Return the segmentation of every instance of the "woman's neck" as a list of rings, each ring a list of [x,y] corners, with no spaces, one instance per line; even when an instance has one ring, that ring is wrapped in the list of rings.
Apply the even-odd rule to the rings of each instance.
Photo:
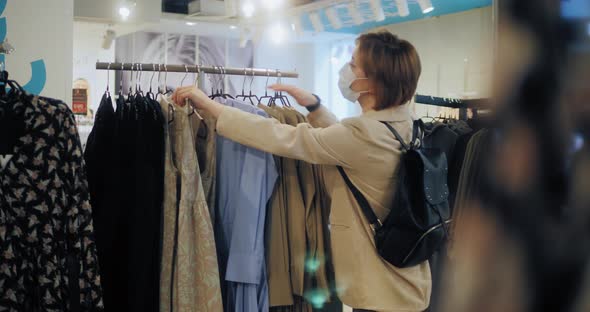
[[[375,97],[368,94],[363,94],[358,100],[361,106],[363,114],[369,111],[374,110],[376,106],[376,102]]]

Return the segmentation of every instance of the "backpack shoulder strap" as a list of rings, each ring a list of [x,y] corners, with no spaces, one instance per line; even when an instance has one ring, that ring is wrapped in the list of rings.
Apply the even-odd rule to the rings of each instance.
[[[411,149],[409,145],[407,145],[399,133],[388,123],[384,121],[379,121],[383,124],[390,130],[396,138],[401,144],[402,148],[406,150],[407,151]],[[414,127],[414,135],[417,135],[416,131],[416,127]]]
[[[357,187],[353,184],[341,166],[337,166],[338,170],[343,178],[346,184],[352,193],[360,207],[363,213],[369,222],[374,232],[376,232],[382,225],[382,223],[376,215],[367,200]]]

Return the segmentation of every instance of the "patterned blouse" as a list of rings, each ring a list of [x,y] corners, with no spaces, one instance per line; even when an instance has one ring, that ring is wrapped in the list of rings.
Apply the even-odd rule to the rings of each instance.
[[[81,146],[73,114],[66,104],[54,100],[28,96],[26,100],[17,103],[11,108],[23,112],[26,130],[14,148],[12,157],[0,167],[0,311],[103,311],[103,305],[92,219],[92,214]]]

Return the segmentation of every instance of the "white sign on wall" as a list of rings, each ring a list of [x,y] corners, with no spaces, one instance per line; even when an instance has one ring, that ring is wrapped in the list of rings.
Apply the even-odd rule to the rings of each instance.
[[[72,98],[73,36],[73,0],[0,0],[0,41],[8,40],[15,50],[11,55],[0,56],[0,60],[4,59],[10,78],[17,81],[29,92],[61,100],[71,105]]]

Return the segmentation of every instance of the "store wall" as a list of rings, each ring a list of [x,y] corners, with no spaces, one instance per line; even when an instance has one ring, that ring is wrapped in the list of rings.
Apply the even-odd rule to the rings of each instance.
[[[60,99],[71,105],[72,92],[73,0],[53,0],[49,1],[29,0],[0,0],[0,40],[6,38],[15,47],[15,52],[4,59],[11,78],[17,81],[32,93],[39,93],[44,96]]]
[[[423,71],[418,88],[418,94],[431,95],[445,97],[459,97],[468,96],[472,98],[489,97],[491,93],[493,69],[493,31],[492,6],[465,12],[411,22],[391,25],[384,28],[414,44],[421,58]],[[438,115],[439,109],[431,106],[417,105],[416,110],[418,115],[433,114]]]

